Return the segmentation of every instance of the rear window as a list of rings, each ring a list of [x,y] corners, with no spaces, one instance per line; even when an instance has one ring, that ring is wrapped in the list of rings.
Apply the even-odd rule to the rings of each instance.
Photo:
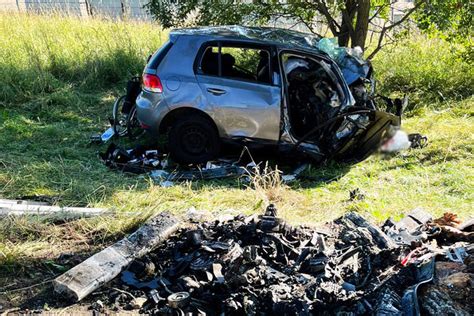
[[[171,48],[173,44],[171,41],[167,41],[164,45],[160,47],[160,49],[155,52],[150,58],[150,59],[148,63],[148,68],[155,69],[157,69],[159,65],[168,52]]]

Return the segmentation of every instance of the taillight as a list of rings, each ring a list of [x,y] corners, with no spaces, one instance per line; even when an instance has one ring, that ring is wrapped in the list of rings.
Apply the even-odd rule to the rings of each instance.
[[[161,82],[158,76],[150,74],[143,74],[143,89],[149,91],[149,92],[162,93],[163,89]]]

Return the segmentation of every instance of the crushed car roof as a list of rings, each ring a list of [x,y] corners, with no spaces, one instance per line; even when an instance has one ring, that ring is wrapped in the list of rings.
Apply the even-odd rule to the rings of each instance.
[[[220,37],[223,39],[235,39],[251,41],[261,43],[268,43],[289,46],[297,46],[309,49],[317,49],[317,44],[321,38],[313,34],[280,28],[264,27],[247,27],[235,25],[229,26],[212,26],[208,27],[186,28],[176,29],[171,32],[170,35],[190,35],[216,37]]]

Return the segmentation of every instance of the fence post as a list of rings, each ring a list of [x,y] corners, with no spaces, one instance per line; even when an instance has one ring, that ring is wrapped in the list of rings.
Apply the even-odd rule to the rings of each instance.
[[[130,4],[128,0],[120,0],[121,8],[121,19],[123,20],[127,19],[130,15]]]
[[[80,17],[88,17],[87,2],[87,0],[79,0],[79,13]]]
[[[25,0],[16,0],[17,7],[19,12],[24,12],[28,11],[26,9],[26,5]]]

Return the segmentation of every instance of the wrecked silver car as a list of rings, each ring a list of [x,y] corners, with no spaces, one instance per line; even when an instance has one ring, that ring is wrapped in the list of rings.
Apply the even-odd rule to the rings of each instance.
[[[138,119],[142,127],[154,135],[164,134],[168,136],[168,145],[171,156],[175,161],[183,163],[202,163],[213,159],[219,154],[222,142],[243,144],[276,146],[281,153],[291,154],[298,153],[307,155],[317,162],[329,159],[361,161],[380,147],[381,143],[393,136],[400,126],[402,102],[385,99],[388,110],[392,110],[393,114],[380,110],[374,101],[375,97],[371,63],[360,58],[362,51],[338,47],[328,39],[322,39],[309,34],[274,28],[251,28],[236,26],[183,29],[178,29],[171,32],[168,40],[149,60],[142,77],[142,91],[136,101]]]

